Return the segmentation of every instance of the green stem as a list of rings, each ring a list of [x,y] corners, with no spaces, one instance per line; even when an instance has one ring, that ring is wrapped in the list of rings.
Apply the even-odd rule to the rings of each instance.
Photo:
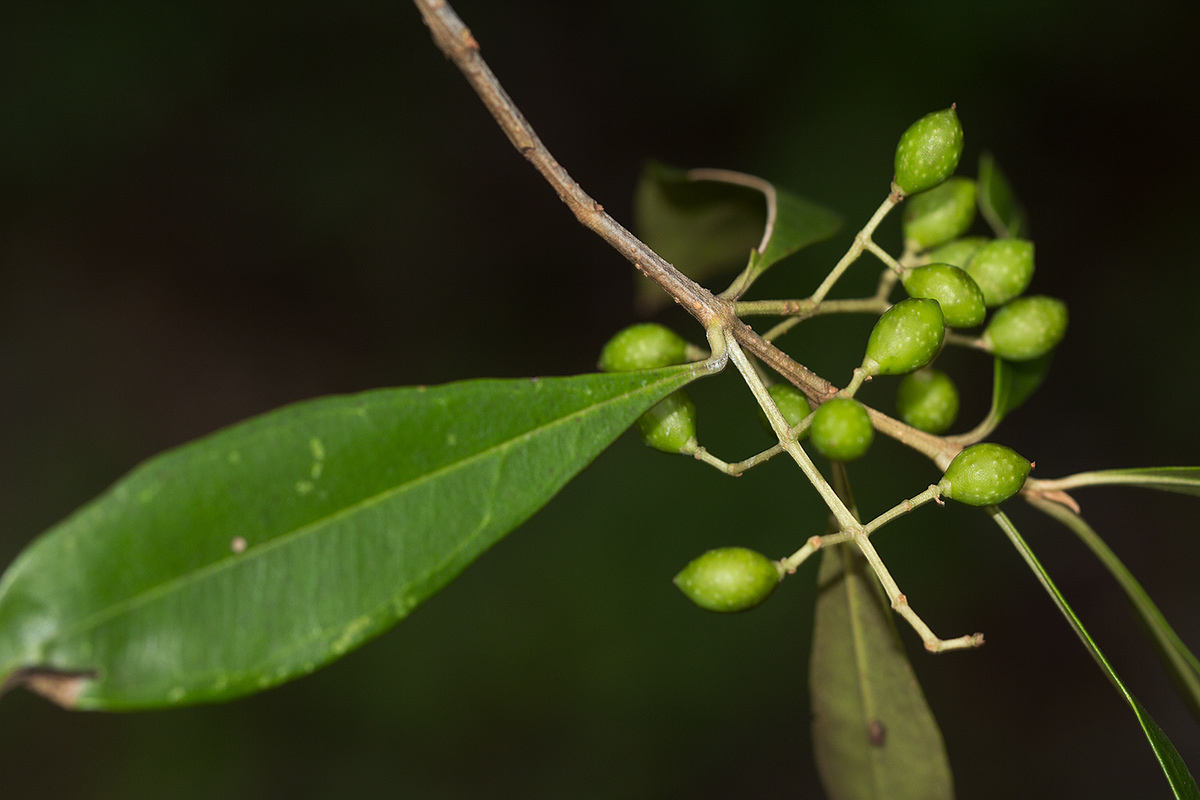
[[[851,264],[859,258],[869,242],[874,231],[886,216],[902,199],[894,194],[890,194],[856,236],[851,246],[811,297],[813,301],[819,303],[824,299],[837,281]]]
[[[729,355],[765,414],[782,447],[796,462],[844,529],[851,530],[859,527],[857,521],[837,495],[796,439],[792,437],[791,429],[768,392],[766,387],[751,363],[735,340],[728,339]]]

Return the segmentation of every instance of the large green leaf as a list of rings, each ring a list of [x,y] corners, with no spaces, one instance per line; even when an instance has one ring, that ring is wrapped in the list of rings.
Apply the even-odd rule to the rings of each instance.
[[[1135,468],[1115,469],[1081,473],[1066,477],[1042,482],[1048,488],[1060,489],[1064,490],[1089,486],[1106,485],[1127,485],[1200,496],[1200,467],[1154,467],[1150,468]]]
[[[982,215],[998,237],[1028,237],[1027,222],[1025,211],[1016,199],[1010,184],[990,153],[985,152],[981,155],[977,180],[977,203]]]
[[[1118,692],[1133,710],[1176,797],[1188,800],[1200,800],[1200,790],[1175,747],[1142,705],[1129,691],[1116,673],[1011,521],[1003,512],[993,506],[988,508],[989,513],[1005,533],[1026,562],[1092,657]]]
[[[1099,559],[1119,583],[1150,634],[1161,657],[1191,709],[1193,716],[1200,720],[1200,662],[1174,631],[1156,605],[1130,571],[1087,522],[1066,506],[1034,495],[1026,498],[1032,505],[1071,529]]]
[[[940,732],[907,658],[881,587],[852,543],[822,548],[810,674],[815,758],[830,800],[940,800],[953,797],[953,781]],[[839,479],[839,494],[848,495]]]
[[[722,170],[683,170],[651,161],[645,167],[635,194],[635,229],[644,242],[688,276],[702,283],[725,270],[749,263],[738,282],[743,290],[769,266],[807,246],[833,236],[841,226],[841,217],[826,208],[785,191],[762,179]],[[651,281],[641,280],[638,290],[638,304],[649,308],[668,299]]]
[[[471,561],[543,505],[655,402],[704,372],[696,365],[647,372],[562,378],[471,381],[430,388],[389,389],[299,403],[242,423],[151,459],[26,548],[0,580],[0,682],[24,682],[70,707],[124,709],[221,700],[256,691],[310,672],[385,630],[460,573]]]

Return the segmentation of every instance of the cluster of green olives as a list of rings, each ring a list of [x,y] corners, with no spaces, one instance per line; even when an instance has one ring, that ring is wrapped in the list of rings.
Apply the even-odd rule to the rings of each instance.
[[[1008,361],[1027,361],[1047,355],[1062,340],[1067,328],[1067,307],[1062,301],[1044,296],[1023,296],[1034,274],[1034,243],[1014,236],[996,239],[966,235],[975,221],[978,186],[966,177],[952,177],[962,150],[961,126],[954,107],[925,116],[902,134],[895,156],[895,189],[908,197],[902,219],[906,251],[924,265],[905,268],[900,280],[910,298],[936,300],[948,329],[972,328],[983,323],[990,309],[995,309],[977,340],[980,347]],[[942,433],[952,425],[958,408],[958,393],[950,377],[931,368],[907,376],[898,387],[897,406],[901,418],[909,425],[933,433]]]
[[[906,200],[903,221],[905,249],[898,276],[908,296],[887,308],[871,331],[854,386],[812,409],[806,396],[790,384],[777,383],[767,390],[789,426],[800,426],[814,448],[831,461],[849,462],[865,455],[875,436],[870,410],[852,396],[865,378],[900,375],[896,401],[899,416],[907,425],[936,435],[953,426],[959,407],[958,391],[949,375],[931,366],[945,344],[948,330],[984,327],[973,344],[1006,361],[1027,361],[1045,356],[1063,339],[1067,324],[1066,305],[1057,298],[1024,295],[1034,273],[1034,246],[1029,240],[1011,237],[992,239],[967,235],[975,220],[979,188],[970,178],[953,176],[963,150],[963,132],[954,106],[922,117],[902,134],[896,150],[892,201]],[[687,565],[675,578],[676,585],[700,607],[731,613],[756,606],[769,596],[785,572],[782,565],[751,549],[732,547],[708,551]],[[989,507],[1019,492],[1032,464],[1009,448],[990,442],[965,447],[950,463],[936,487],[940,495],[970,505]],[[681,337],[661,325],[645,323],[625,328],[604,346],[598,366],[605,371],[626,371],[656,368],[685,363],[688,345]],[[685,391],[676,391],[644,414],[635,425],[646,444],[673,453],[697,454],[695,406]]]

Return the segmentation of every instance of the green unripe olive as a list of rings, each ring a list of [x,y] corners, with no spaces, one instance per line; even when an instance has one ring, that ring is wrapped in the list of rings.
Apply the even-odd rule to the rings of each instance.
[[[599,368],[606,372],[623,372],[658,368],[685,363],[687,342],[672,330],[656,323],[640,323],[628,327],[615,334],[603,347],[599,361]]]
[[[794,427],[811,413],[811,407],[805,395],[793,385],[785,383],[776,383],[769,387],[768,391],[789,427]],[[769,432],[773,432],[770,424],[765,414],[760,407],[759,412],[760,420]]]
[[[1038,295],[1018,298],[1003,306],[994,313],[981,338],[994,355],[1012,361],[1025,361],[1040,357],[1051,351],[1064,337],[1068,321],[1067,305],[1063,302],[1049,297]]]
[[[979,248],[990,240],[985,237],[976,236],[959,238],[931,250],[926,254],[930,263],[940,263],[949,264],[963,269]]]
[[[972,327],[982,322],[987,314],[982,292],[970,275],[963,270],[950,264],[938,263],[919,267],[905,274],[902,280],[905,289],[911,297],[937,300],[946,326],[957,328]]]
[[[702,608],[717,612],[740,612],[761,604],[774,591],[784,573],[779,565],[756,551],[741,547],[727,547],[708,551],[687,564],[674,578],[673,582],[689,599]]]
[[[1030,283],[1034,270],[1034,247],[1032,242],[1023,239],[1008,238],[992,240],[978,249],[964,268],[978,284],[983,293],[985,304],[989,307],[1001,305],[1022,294]]]
[[[959,394],[953,381],[946,373],[927,367],[907,375],[901,380],[897,393],[896,406],[901,419],[907,424],[920,430],[936,434],[944,433],[953,423],[959,410]]]
[[[966,504],[976,506],[994,505],[1016,494],[1021,488],[1031,468],[1031,463],[1008,447],[992,443],[984,443],[971,446],[959,453],[947,468],[937,487],[942,495]]]
[[[691,452],[696,434],[696,407],[687,392],[681,389],[672,393],[640,416],[636,422],[636,426],[643,440],[648,446],[669,453]]]
[[[923,250],[949,242],[967,231],[974,221],[976,210],[976,183],[969,178],[955,177],[907,201],[903,216],[903,230],[906,246],[914,250]]]
[[[866,407],[851,398],[836,397],[827,401],[815,410],[810,429],[812,443],[820,453],[830,460],[846,462],[854,460],[865,454],[873,441],[874,431]]]
[[[902,135],[898,143],[895,155],[895,183],[904,194],[914,194],[931,188],[941,183],[953,173],[956,168],[963,149],[963,132],[954,107],[928,114],[911,125]]]
[[[868,340],[863,368],[870,375],[890,375],[907,373],[927,364],[937,353],[942,344],[945,332],[944,317],[937,301],[923,298],[910,298],[897,303],[881,315]]]

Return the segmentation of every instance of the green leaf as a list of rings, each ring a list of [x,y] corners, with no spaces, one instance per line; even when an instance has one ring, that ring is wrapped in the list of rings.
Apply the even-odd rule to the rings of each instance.
[[[994,375],[992,413],[996,425],[1009,413],[1024,403],[1040,385],[1048,372],[1053,358],[1052,352],[1038,358],[1027,361],[1013,362],[998,358],[994,359]]]
[[[1010,184],[990,153],[985,152],[981,155],[977,181],[977,201],[981,214],[998,237],[1028,237],[1026,213],[1015,197]]]
[[[1200,467],[1154,467],[1117,469],[1079,473],[1068,477],[1041,482],[1048,488],[1063,490],[1098,485],[1122,485],[1135,486],[1192,495],[1200,496]]]
[[[1061,504],[1032,495],[1026,498],[1032,505],[1071,529],[1092,551],[1112,574],[1122,588],[1144,624],[1167,668],[1196,719],[1200,721],[1200,662],[1175,632],[1144,589],[1116,555],[1090,526],[1078,514]]]
[[[540,379],[470,381],[429,388],[388,389],[303,402],[263,415],[156,456],[31,544],[0,579],[0,682],[28,684],[68,706],[93,709],[128,709],[221,700],[261,690],[310,672],[384,631],[456,576],[475,558],[536,511],[653,404],[704,372],[698,365],[643,372]]]
[[[953,784],[942,736],[909,663],[893,622],[893,615],[880,586],[857,549],[851,543],[822,548],[810,675],[815,755],[822,781],[831,800],[934,800],[953,797]]]
[[[785,191],[760,178],[723,170],[684,170],[649,161],[645,168],[635,194],[635,225],[638,235],[656,252],[694,280],[703,283],[723,271],[750,262],[736,284],[740,286],[739,296],[767,267],[805,247],[834,235],[842,224],[839,216],[826,208]],[[645,309],[666,303],[667,297],[655,284],[643,278],[639,283],[636,302]]]
[[[1034,573],[1088,651],[1112,684],[1133,710],[1176,797],[1188,800],[1200,800],[1200,790],[1175,747],[1142,705],[1127,689],[1029,547],[1007,516],[993,505],[988,512],[1005,533]]]

